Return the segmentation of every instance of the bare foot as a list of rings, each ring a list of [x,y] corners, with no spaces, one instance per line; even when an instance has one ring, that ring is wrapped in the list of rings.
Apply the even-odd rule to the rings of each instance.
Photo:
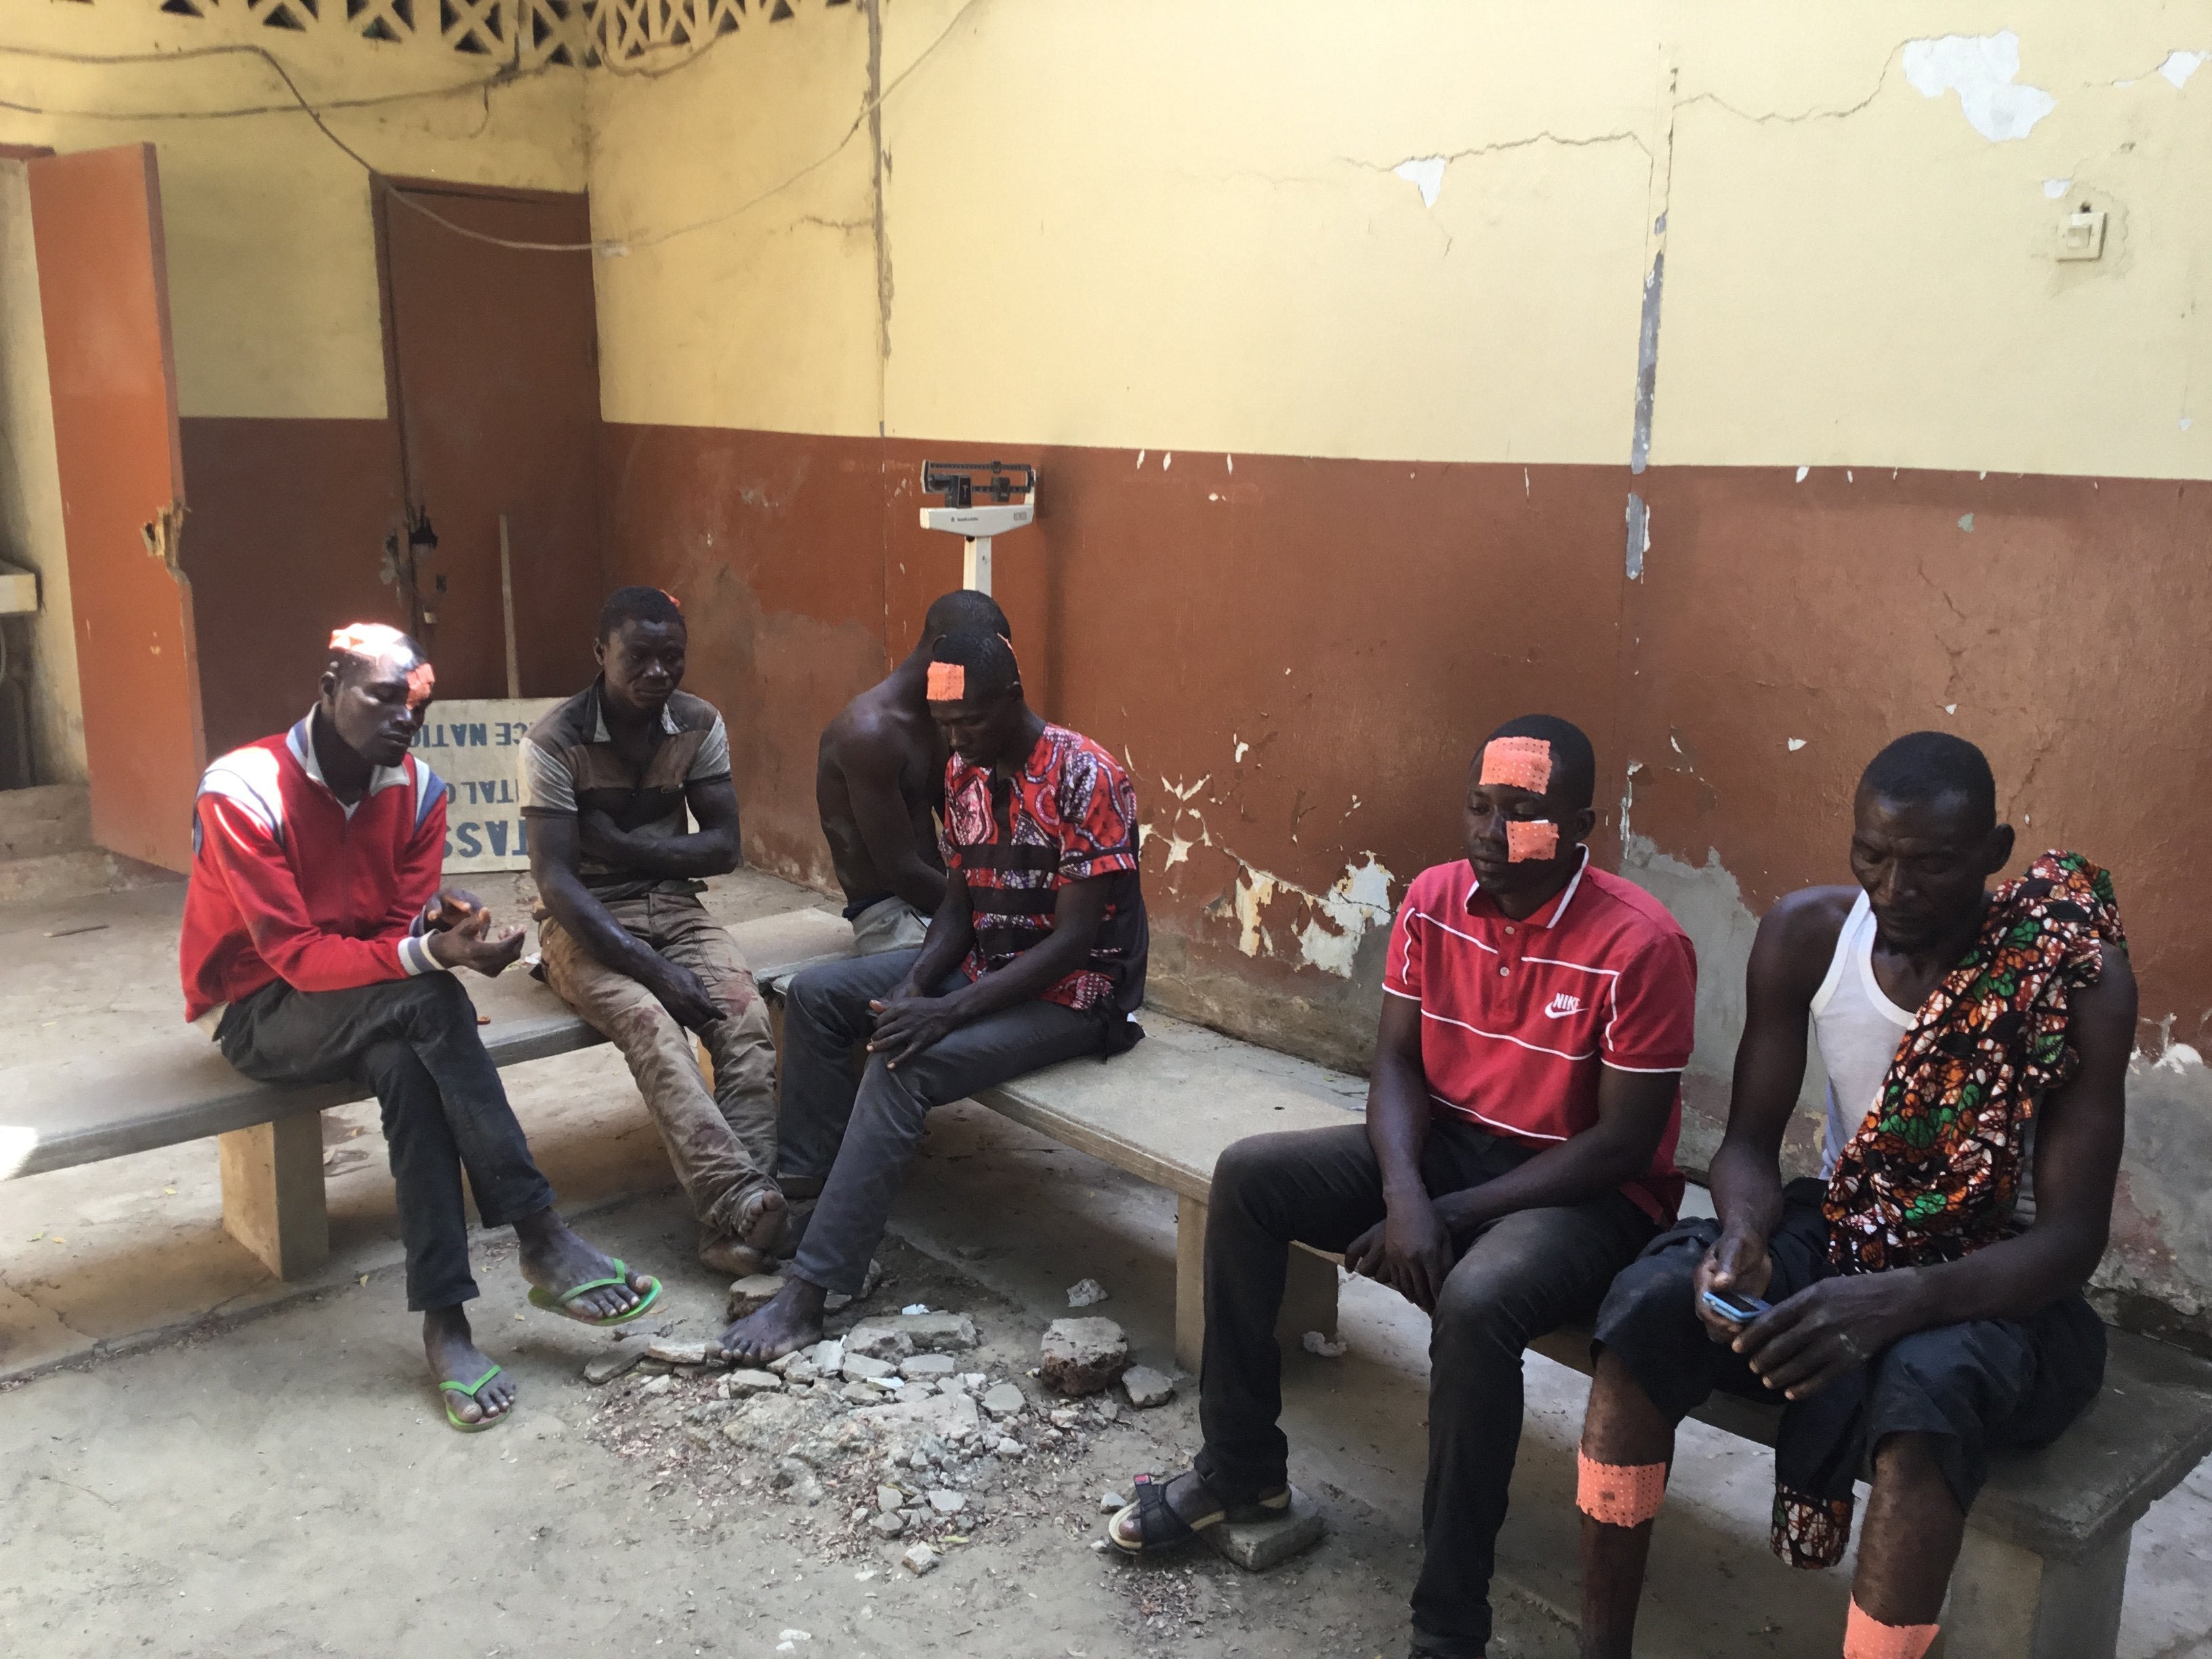
[[[473,1344],[471,1328],[463,1308],[458,1305],[424,1312],[423,1337],[428,1367],[434,1382],[453,1382],[467,1387],[493,1369],[493,1363]],[[440,1401],[463,1422],[473,1424],[497,1418],[511,1408],[519,1390],[512,1376],[502,1370],[472,1396],[453,1390],[439,1389]]]
[[[767,1304],[733,1323],[721,1336],[721,1348],[734,1359],[750,1364],[762,1364],[822,1340],[826,1290],[794,1277]]]
[[[556,1298],[579,1285],[615,1276],[613,1260],[580,1238],[549,1207],[515,1223],[520,1270],[530,1283]],[[561,1312],[580,1320],[605,1319],[635,1308],[652,1283],[647,1275],[631,1272],[625,1285],[603,1286],[562,1305]]]
[[[786,1200],[781,1191],[772,1185],[764,1185],[748,1196],[737,1218],[738,1241],[747,1247],[764,1253],[772,1252],[780,1241],[787,1219]]]

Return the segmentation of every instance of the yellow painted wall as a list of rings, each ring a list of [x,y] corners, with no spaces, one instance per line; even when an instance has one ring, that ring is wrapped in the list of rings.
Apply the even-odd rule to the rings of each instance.
[[[332,131],[386,173],[566,191],[584,187],[580,73],[553,67],[489,90],[478,85],[499,64],[425,44],[368,42],[333,26],[304,33],[263,27],[230,0],[197,19],[161,13],[151,0],[0,0],[0,99],[56,112],[37,116],[0,108],[0,142],[49,145],[64,152],[149,140],[159,152],[180,408],[183,416],[382,418],[386,409],[378,290],[367,174],[293,108],[282,82],[266,64],[243,53],[130,64],[67,64],[26,53],[61,52],[107,56],[253,46],[276,54],[311,101],[385,100],[327,113]],[[274,106],[283,112],[249,116],[219,112]]]
[[[866,121],[868,22],[861,6],[815,6],[782,26],[752,25],[695,55],[662,60],[660,74],[587,76],[594,238],[628,251],[598,260],[603,412],[608,420],[874,435],[879,416],[877,288],[873,231],[872,145]]]
[[[884,234],[890,294],[881,406],[872,404],[874,266],[866,132],[743,218],[601,266],[605,404],[611,418],[854,434],[880,416],[893,435],[1425,459],[1617,463],[1628,459],[1650,224],[1668,216],[1652,459],[1675,464],[1905,466],[2212,477],[2212,65],[2176,83],[2159,71],[2174,52],[2212,52],[2212,5],[1889,4],[1811,11],[1729,0],[1521,6],[1498,0],[898,0],[884,7]],[[857,4],[731,36],[663,79],[591,81],[592,177],[605,234],[674,228],[744,200],[828,153],[848,128],[866,85],[866,15]],[[2017,139],[1978,132],[1960,89],[1924,95],[1926,42],[2008,31],[2018,41],[2014,89],[1969,88],[2002,105],[2033,87],[2053,102]],[[2110,214],[2106,257],[2086,265],[2054,260],[2060,217],[2085,198]],[[1396,166],[1441,161],[1432,204]]]
[[[0,561],[38,572],[41,609],[34,618],[9,623],[15,639],[30,645],[29,717],[37,782],[84,782],[87,774],[64,526],[27,179],[21,161],[0,161]]]

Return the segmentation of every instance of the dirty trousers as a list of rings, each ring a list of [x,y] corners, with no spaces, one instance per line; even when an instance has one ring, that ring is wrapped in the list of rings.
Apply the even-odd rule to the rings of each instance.
[[[692,1034],[676,1022],[646,986],[597,960],[550,915],[539,917],[541,951],[547,981],[563,1001],[622,1051],[702,1229],[702,1251],[738,1237],[738,1216],[748,1198],[773,1178],[776,1153],[775,1057],[766,1006],[736,942],[693,896],[651,893],[605,903],[612,917],[641,943],[694,973],[727,1016],[700,1034],[714,1067],[711,1093],[697,1059]]]
[[[1628,1198],[1616,1192],[1577,1206],[1518,1211],[1480,1232],[1447,1277],[1432,1322],[1423,1567],[1413,1596],[1413,1652],[1448,1659],[1480,1659],[1492,1630],[1487,1590],[1522,1423],[1522,1350],[1529,1340],[1595,1312],[1614,1276],[1654,1234],[1655,1224]],[[1381,1171],[1363,1123],[1254,1137],[1231,1145],[1214,1170],[1204,1251],[1205,1324],[1198,1473],[1224,1500],[1244,1503],[1286,1480],[1287,1440],[1279,1428],[1281,1364],[1275,1334],[1292,1241],[1337,1253],[1385,1217]],[[1460,1119],[1432,1123],[1421,1158],[1424,1184],[1432,1197],[1480,1186],[1534,1155]]]
[[[880,1056],[870,1056],[856,1084],[854,1052],[874,1029],[869,1006],[900,983],[920,952],[903,951],[824,964],[801,971],[790,983],[785,1011],[781,1171],[787,1179],[824,1182],[792,1270],[795,1276],[830,1291],[857,1294],[931,1109],[1067,1058],[1099,1052],[1103,1023],[1098,1017],[1042,1000],[1026,1001],[963,1026],[893,1071]],[[940,996],[967,983],[957,972],[933,989]]]
[[[479,1294],[469,1267],[462,1170],[486,1227],[505,1226],[551,1206],[555,1193],[537,1168],[477,1030],[476,1008],[453,975],[441,971],[343,990],[301,993],[281,980],[231,1005],[218,1027],[217,1045],[234,1067],[257,1081],[289,1086],[351,1079],[371,1087],[380,1103],[405,1252],[408,1307],[414,1310],[455,1306]]]

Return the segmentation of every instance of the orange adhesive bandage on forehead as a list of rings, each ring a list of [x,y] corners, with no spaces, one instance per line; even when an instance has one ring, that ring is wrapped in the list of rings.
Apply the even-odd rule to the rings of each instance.
[[[1516,862],[1547,860],[1557,855],[1559,842],[1559,827],[1555,823],[1541,820],[1523,821],[1511,820],[1506,825],[1509,862]]]
[[[1547,793],[1553,774],[1552,748],[1547,739],[1525,737],[1506,737],[1492,739],[1485,747],[1479,781],[1484,786],[1504,785],[1540,794]]]
[[[410,709],[419,709],[428,702],[434,695],[435,676],[432,665],[426,660],[419,663],[407,674],[408,705]]]
[[[1939,1632],[1939,1625],[1895,1626],[1884,1623],[1868,1614],[1854,1598],[1850,1605],[1843,1652],[1844,1659],[1922,1659]]]
[[[935,702],[955,702],[963,700],[966,694],[964,665],[954,663],[933,662],[928,666],[926,694],[928,700]]]
[[[1662,1506],[1668,1467],[1663,1463],[1634,1466],[1611,1465],[1595,1462],[1577,1449],[1577,1509],[1602,1524],[1631,1528],[1653,1520]]]
[[[356,623],[337,629],[331,635],[328,647],[331,652],[374,658],[379,657],[405,641],[406,636],[390,624],[370,623]]]

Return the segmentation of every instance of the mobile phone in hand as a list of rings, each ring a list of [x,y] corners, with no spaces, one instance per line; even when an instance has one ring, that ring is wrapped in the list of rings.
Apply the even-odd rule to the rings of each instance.
[[[1722,1318],[1740,1325],[1747,1325],[1771,1310],[1771,1304],[1756,1297],[1739,1296],[1708,1290],[1701,1295],[1704,1305]]]

